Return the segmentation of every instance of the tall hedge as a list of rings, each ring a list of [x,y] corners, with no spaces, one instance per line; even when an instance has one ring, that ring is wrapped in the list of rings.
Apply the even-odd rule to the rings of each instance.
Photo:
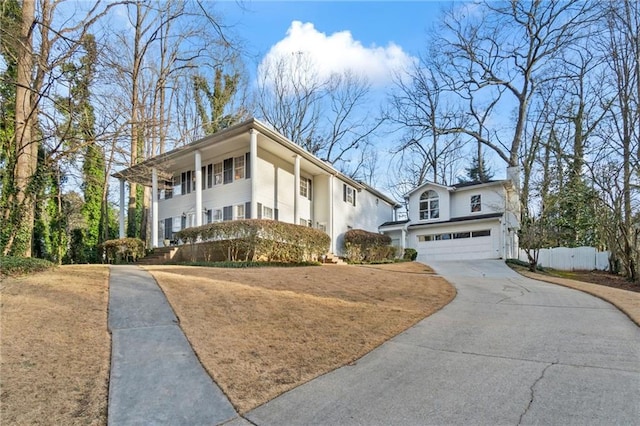
[[[270,220],[249,219],[219,222],[185,229],[177,233],[177,237],[184,241],[192,244],[199,241],[209,241],[220,242],[219,246],[224,252],[225,258],[230,261],[245,260],[260,260],[290,262],[302,262],[317,259],[328,252],[330,244],[330,238],[325,232],[312,228]]]
[[[376,262],[394,258],[395,254],[395,247],[391,246],[391,238],[387,235],[374,233],[359,229],[354,229],[346,232],[344,236],[344,249],[347,260],[351,262]]]
[[[99,246],[100,249],[104,255],[107,263],[117,263],[134,261],[145,256],[145,244],[142,240],[135,238],[120,238],[122,239],[108,240]]]

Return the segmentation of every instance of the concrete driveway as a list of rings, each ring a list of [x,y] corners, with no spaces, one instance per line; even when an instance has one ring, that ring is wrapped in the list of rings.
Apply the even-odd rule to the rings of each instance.
[[[536,424],[557,425],[630,425],[640,423],[640,329],[612,305],[584,293],[570,289],[525,278],[512,271],[500,261],[441,262],[432,266],[458,289],[458,297],[444,309],[376,349],[353,365],[341,368],[297,388],[248,413],[245,418],[258,425],[300,425],[304,424],[363,425],[489,424],[494,425]]]

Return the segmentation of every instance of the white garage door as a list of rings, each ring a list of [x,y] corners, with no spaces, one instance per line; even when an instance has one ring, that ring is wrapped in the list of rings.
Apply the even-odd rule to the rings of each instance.
[[[496,227],[465,231],[463,232],[425,232],[417,233],[417,242],[418,260],[427,263],[431,261],[462,260],[473,259],[491,259],[500,257],[499,242],[499,237]]]

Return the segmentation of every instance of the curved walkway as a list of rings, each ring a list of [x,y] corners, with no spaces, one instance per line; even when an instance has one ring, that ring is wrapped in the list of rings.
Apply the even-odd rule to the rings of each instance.
[[[136,266],[110,266],[109,314],[108,318],[112,339],[112,354],[108,409],[108,425],[214,425],[237,419],[237,414],[227,398],[204,370],[179,326],[177,318],[157,284],[150,274]]]
[[[445,262],[431,266],[458,288],[458,297],[444,309],[376,349],[353,365],[343,367],[297,388],[246,414],[245,418],[258,425],[301,424],[403,424],[408,425],[439,424],[576,424],[585,425],[636,424],[640,416],[640,329],[612,305],[582,292],[529,279],[514,272],[500,261]]]

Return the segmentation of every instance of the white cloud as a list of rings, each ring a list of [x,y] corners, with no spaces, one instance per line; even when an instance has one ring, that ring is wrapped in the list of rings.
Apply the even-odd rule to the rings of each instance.
[[[303,23],[299,21],[293,21],[287,32],[286,37],[274,45],[264,57],[259,68],[273,60],[293,53],[302,52],[309,56],[315,66],[315,71],[322,77],[326,77],[334,72],[341,72],[349,70],[358,75],[366,76],[373,86],[381,87],[387,85],[391,80],[394,72],[411,64],[415,59],[403,51],[402,47],[390,42],[386,47],[376,46],[364,47],[360,41],[354,39],[350,31],[341,31],[328,35],[317,30],[312,23]]]

